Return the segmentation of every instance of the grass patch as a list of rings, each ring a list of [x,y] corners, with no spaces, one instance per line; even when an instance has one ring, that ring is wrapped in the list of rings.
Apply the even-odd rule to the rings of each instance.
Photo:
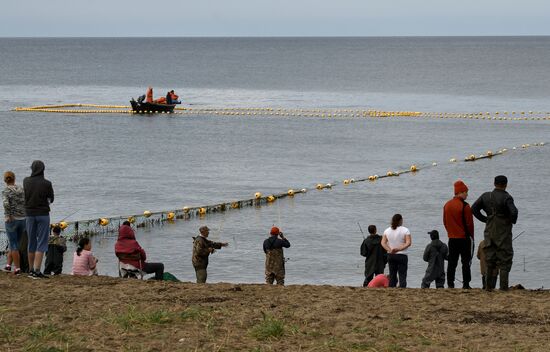
[[[258,340],[262,340],[275,339],[282,337],[284,334],[284,323],[262,312],[263,317],[261,322],[255,325],[250,331],[250,335]]]
[[[200,308],[201,307],[192,306],[187,308],[182,312],[180,314],[180,319],[185,320],[198,320],[202,318],[205,314]]]
[[[111,324],[115,324],[126,330],[137,327],[149,327],[155,325],[167,324],[173,321],[173,317],[171,313],[164,310],[159,310],[147,312],[138,311],[135,306],[129,306],[127,312],[119,315],[113,314],[107,319]]]

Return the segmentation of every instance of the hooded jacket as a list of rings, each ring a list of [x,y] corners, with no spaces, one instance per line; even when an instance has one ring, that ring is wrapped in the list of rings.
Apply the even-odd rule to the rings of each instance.
[[[118,257],[118,254],[135,254],[139,253],[141,257],[141,261],[135,260],[122,259],[121,262],[131,265],[137,268],[142,268],[146,260],[146,254],[145,252],[136,240],[134,230],[130,226],[126,225],[122,225],[119,229],[119,234],[117,242],[115,244],[115,253]]]
[[[43,161],[37,160],[32,163],[31,168],[32,172],[30,177],[26,177],[23,182],[23,186],[25,195],[25,211],[27,216],[42,216],[49,215],[50,209],[49,204],[54,203],[54,191],[51,182],[44,178],[44,171],[45,167]]]
[[[376,234],[374,235],[369,235],[363,242],[360,249],[360,254],[365,257],[365,276],[367,277],[374,274],[382,274],[384,270],[387,260],[387,251],[383,248],[381,244],[382,236]]]
[[[432,238],[431,243],[427,245],[423,257],[424,261],[428,262],[428,266],[426,270],[426,274],[425,278],[429,280],[434,280],[440,276],[445,273],[444,262],[448,257],[448,246],[444,243],[438,238]]]

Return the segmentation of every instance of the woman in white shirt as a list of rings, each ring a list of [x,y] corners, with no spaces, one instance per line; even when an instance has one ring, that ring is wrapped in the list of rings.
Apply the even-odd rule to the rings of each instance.
[[[399,281],[399,287],[405,288],[407,284],[406,279],[407,275],[408,263],[407,248],[411,246],[411,235],[409,229],[403,226],[403,218],[401,214],[396,214],[392,217],[391,226],[385,230],[383,236],[381,245],[388,251],[388,262],[390,277],[389,287],[396,287]]]

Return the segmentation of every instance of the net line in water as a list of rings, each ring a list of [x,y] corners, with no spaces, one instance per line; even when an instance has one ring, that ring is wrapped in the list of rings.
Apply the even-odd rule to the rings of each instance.
[[[258,207],[271,204],[276,201],[288,197],[294,197],[308,192],[308,188],[291,189],[281,193],[264,195],[260,192],[256,192],[253,198],[208,205],[152,212],[147,210],[140,214],[114,216],[74,221],[61,221],[51,225],[62,227],[62,236],[76,241],[80,238],[116,233],[124,221],[128,221],[139,228],[159,226],[167,222],[174,222],[178,220],[189,220],[194,217],[203,217],[213,213],[224,213],[230,210],[236,210],[246,207],[254,206]],[[423,169],[439,166],[437,162],[420,165],[414,164],[407,169],[401,170],[390,170],[381,175],[375,174],[359,178],[351,178],[333,182],[316,184],[314,188],[320,191],[327,190],[340,186],[348,186],[355,183],[368,181],[372,182],[386,178],[394,178],[406,173],[415,173]],[[479,160],[488,159],[506,154],[511,150],[524,150],[534,147],[543,147],[546,142],[537,142],[530,144],[523,144],[517,147],[504,148],[494,152],[490,150],[483,154],[478,155],[472,154],[461,160],[450,158],[448,163],[467,162],[474,162]],[[0,229],[0,255],[7,254],[8,241],[5,229]]]
[[[536,111],[524,111],[468,112],[429,112],[407,111],[393,111],[370,109],[336,109],[302,108],[291,109],[287,108],[259,107],[205,107],[201,108],[191,107],[176,107],[173,112],[155,111],[133,111],[130,106],[120,105],[76,104],[61,104],[59,105],[49,105],[26,107],[16,107],[12,111],[25,112],[36,112],[78,114],[148,114],[157,113],[164,114],[197,115],[246,116],[271,116],[294,117],[329,118],[427,118],[450,119],[469,119],[493,121],[545,121],[550,120],[550,112]]]

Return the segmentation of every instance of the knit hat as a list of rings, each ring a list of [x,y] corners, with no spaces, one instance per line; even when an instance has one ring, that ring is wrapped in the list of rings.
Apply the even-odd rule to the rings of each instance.
[[[275,236],[279,235],[280,233],[280,232],[279,228],[274,226],[274,227],[271,228],[270,235]]]
[[[468,187],[466,185],[462,180],[459,180],[454,183],[454,191],[455,195],[461,193],[466,192],[468,191]]]

